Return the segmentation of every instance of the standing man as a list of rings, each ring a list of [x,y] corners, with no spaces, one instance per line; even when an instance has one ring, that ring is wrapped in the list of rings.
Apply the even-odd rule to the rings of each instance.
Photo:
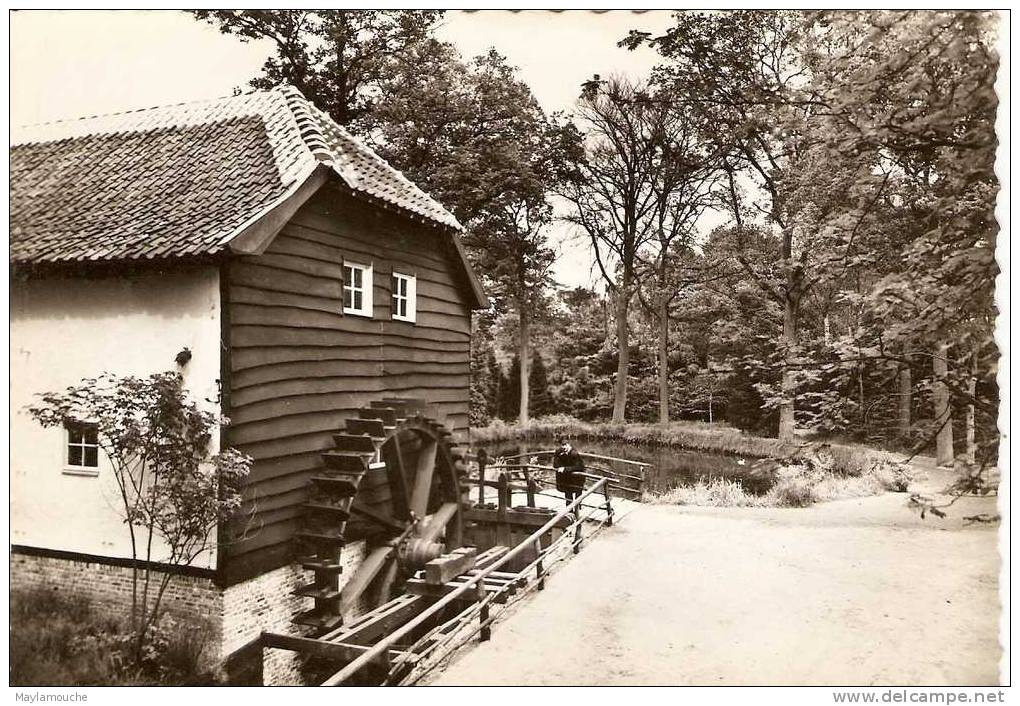
[[[571,504],[573,500],[580,496],[584,488],[585,478],[579,474],[585,470],[584,463],[580,455],[565,438],[559,438],[558,447],[553,457],[553,466],[556,470],[556,487],[558,491],[563,492],[567,507]]]

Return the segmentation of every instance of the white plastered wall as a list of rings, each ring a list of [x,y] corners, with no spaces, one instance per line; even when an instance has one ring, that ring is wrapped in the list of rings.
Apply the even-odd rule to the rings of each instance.
[[[220,290],[218,269],[210,266],[169,273],[150,273],[128,277],[12,279],[10,295],[11,435],[11,540],[13,544],[113,557],[131,557],[127,527],[121,522],[119,495],[107,462],[100,456],[98,476],[72,475],[65,470],[65,431],[43,428],[25,412],[37,393],[58,390],[104,372],[142,376],[177,368],[174,356],[187,346],[193,357],[182,369],[187,390],[206,409],[217,410],[220,369]],[[196,559],[194,566],[215,567],[215,551]],[[155,561],[166,557],[158,548],[152,553]]]

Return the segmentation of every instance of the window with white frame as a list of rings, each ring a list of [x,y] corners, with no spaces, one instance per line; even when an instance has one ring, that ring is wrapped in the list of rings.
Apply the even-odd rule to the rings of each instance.
[[[414,322],[416,318],[416,276],[392,272],[392,318],[401,321]]]
[[[343,313],[372,317],[372,266],[349,262],[344,262],[343,300]]]
[[[68,469],[89,472],[98,472],[98,459],[99,451],[97,426],[91,423],[83,422],[70,422],[65,425],[66,435],[66,455],[65,464]]]

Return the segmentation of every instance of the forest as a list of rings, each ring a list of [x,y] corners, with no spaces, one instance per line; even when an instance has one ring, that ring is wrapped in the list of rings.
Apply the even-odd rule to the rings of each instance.
[[[450,209],[465,227],[463,240],[493,304],[473,322],[472,426],[564,415],[584,421],[712,422],[787,441],[806,434],[937,456],[939,464],[995,465],[997,452],[996,237],[996,17],[991,13],[963,11],[679,11],[661,35],[621,28],[619,47],[656,51],[657,65],[646,77],[595,75],[578,87],[574,109],[548,115],[514,66],[496,51],[468,58],[437,37],[442,11],[197,11],[194,17],[244,41],[269,40],[275,49],[252,86],[260,89],[288,81]],[[566,288],[553,275],[563,230],[587,247],[595,287]]]

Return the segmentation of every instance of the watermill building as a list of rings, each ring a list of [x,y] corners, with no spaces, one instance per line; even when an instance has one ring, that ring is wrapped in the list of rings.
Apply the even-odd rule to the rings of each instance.
[[[185,567],[158,566],[176,574],[169,597],[177,607],[214,617],[223,657],[240,654],[262,631],[298,621],[326,627],[370,590],[383,591],[396,574],[394,554],[382,540],[398,536],[426,555],[437,541],[461,531],[456,474],[467,429],[471,311],[488,305],[458,239],[461,227],[452,215],[289,86],[271,91],[16,129],[11,150],[11,472],[12,584],[49,585],[114,604],[129,599],[127,537],[111,502],[112,480],[86,429],[42,429],[24,411],[36,393],[57,390],[103,372],[143,375],[180,367],[191,395],[232,420],[218,444],[234,446],[256,460],[244,494],[251,504],[252,530]],[[410,518],[430,518],[409,534]],[[360,589],[341,597],[340,583]]]

